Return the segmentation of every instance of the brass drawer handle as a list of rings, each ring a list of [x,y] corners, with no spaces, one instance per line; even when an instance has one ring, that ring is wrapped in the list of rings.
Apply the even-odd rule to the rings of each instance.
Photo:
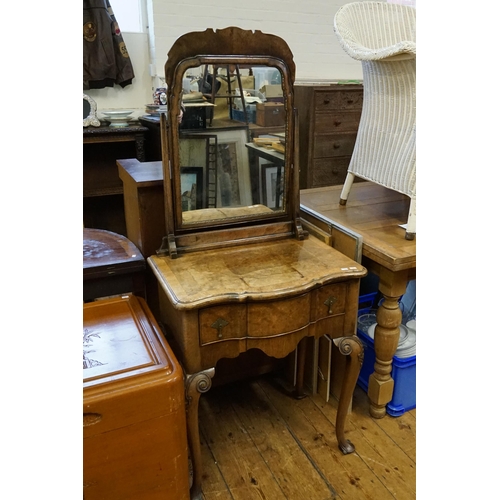
[[[213,328],[219,331],[217,335],[219,339],[223,337],[222,332],[222,328],[223,328],[229,324],[227,321],[222,318],[218,318],[211,326]]]
[[[337,298],[332,296],[329,296],[327,300],[323,304],[329,307],[328,312],[328,314],[333,314],[332,306],[337,300]]]

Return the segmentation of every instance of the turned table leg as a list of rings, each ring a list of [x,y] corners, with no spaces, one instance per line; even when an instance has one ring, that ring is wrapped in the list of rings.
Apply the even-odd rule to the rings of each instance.
[[[398,302],[401,296],[405,293],[408,279],[407,271],[392,272],[384,269],[380,274],[379,289],[385,299],[377,311],[377,324],[375,328],[374,339],[375,360],[374,371],[369,377],[368,395],[370,402],[370,415],[375,418],[383,418],[386,414],[386,405],[392,400],[394,385],[394,381],[391,376],[392,368],[392,360],[397,348],[399,340],[402,315]]]
[[[348,454],[355,451],[355,447],[350,441],[345,438],[344,431],[345,423],[357,380],[362,366],[364,353],[363,346],[360,340],[355,336],[350,336],[333,339],[334,344],[338,347],[341,354],[347,356],[346,365],[339,401],[336,420],[336,434],[339,447],[344,454]]]
[[[201,486],[202,466],[198,416],[199,400],[201,394],[206,392],[211,388],[212,378],[215,372],[214,367],[192,375],[186,375],[187,422],[187,431],[193,471],[193,483],[191,487],[191,500],[202,500]]]

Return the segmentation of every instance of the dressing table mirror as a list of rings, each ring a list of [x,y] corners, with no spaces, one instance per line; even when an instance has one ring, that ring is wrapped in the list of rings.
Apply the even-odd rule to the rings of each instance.
[[[168,114],[161,115],[161,127],[165,188],[167,233],[159,253],[175,258],[178,254],[196,250],[292,236],[303,239],[304,235],[298,215],[298,174],[294,132],[293,87],[295,68],[291,52],[285,42],[276,36],[233,28],[223,30],[189,33],[181,37],[169,52],[165,70],[168,93]],[[271,75],[281,86],[283,97],[275,106],[276,118],[272,127],[258,127],[251,122],[256,112],[256,102],[262,103],[264,96],[258,90],[245,88],[254,83],[256,75]],[[185,128],[196,124],[196,114],[210,114],[210,126],[205,128]],[[184,110],[182,122],[178,124],[182,106]],[[222,86],[224,92],[214,93]]]
[[[180,37],[170,49],[165,67],[168,112],[161,116],[162,158],[164,177],[166,234],[157,255],[149,257],[148,262],[158,282],[161,321],[168,339],[186,373],[188,431],[193,469],[192,498],[201,498],[201,453],[198,423],[199,396],[210,389],[217,362],[223,358],[233,358],[251,349],[259,349],[269,356],[282,358],[297,349],[296,397],[304,397],[305,340],[311,336],[315,342],[327,334],[346,357],[337,415],[336,432],[339,445],[344,453],[354,452],[354,446],[344,437],[344,423],[361,365],[363,349],[355,334],[360,280],[367,273],[364,267],[303,230],[299,215],[299,182],[296,117],[293,100],[295,69],[292,54],[286,42],[277,36],[231,27],[224,29],[189,33]],[[260,126],[251,122],[252,101],[257,95],[244,87],[260,73],[272,75],[281,87],[283,102],[271,102],[271,123]]]

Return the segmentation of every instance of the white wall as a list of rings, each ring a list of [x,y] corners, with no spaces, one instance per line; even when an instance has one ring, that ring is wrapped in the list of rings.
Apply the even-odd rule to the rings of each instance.
[[[362,79],[361,64],[347,56],[340,46],[333,31],[333,18],[339,7],[349,2],[345,0],[253,0],[249,2],[237,2],[233,0],[187,0],[183,2],[170,0],[148,0],[149,18],[149,34],[124,33],[124,39],[131,58],[136,76],[132,84],[124,89],[118,87],[86,91],[96,102],[99,110],[123,108],[135,109],[137,115],[144,114],[144,105],[152,102],[152,91],[159,83],[164,74],[164,65],[168,51],[177,38],[187,32],[236,26],[244,29],[259,30],[281,36],[291,48],[296,66],[296,81],[313,80]]]
[[[118,85],[101,89],[96,89],[84,90],[84,93],[91,97],[96,101],[97,107],[97,116],[100,117],[100,112],[112,109],[131,109],[135,110],[134,116],[136,117],[144,114],[145,104],[152,102],[152,80],[149,71],[149,62],[150,54],[147,33],[129,33],[123,32],[123,38],[132,62],[135,76],[131,84],[123,88]]]

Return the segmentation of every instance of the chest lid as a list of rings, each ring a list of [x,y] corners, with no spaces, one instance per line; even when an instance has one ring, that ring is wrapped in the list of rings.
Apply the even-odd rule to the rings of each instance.
[[[150,313],[145,311],[143,299],[131,295],[83,304],[83,388],[92,387],[100,384],[113,383],[138,375],[146,376],[160,370],[163,377],[173,372],[175,360],[171,359],[168,354],[169,350]]]

